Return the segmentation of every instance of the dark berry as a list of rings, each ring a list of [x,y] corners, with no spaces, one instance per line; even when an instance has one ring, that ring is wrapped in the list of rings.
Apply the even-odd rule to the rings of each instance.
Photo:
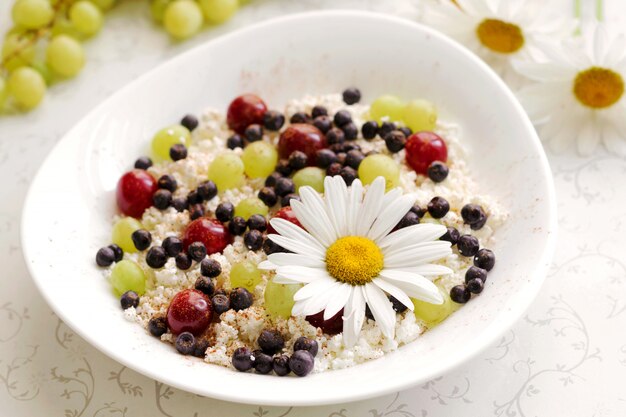
[[[117,244],[112,244],[107,247],[112,250],[114,254],[114,261],[117,262],[121,261],[123,257],[124,252],[123,251]]]
[[[266,354],[259,350],[255,350],[252,355],[254,359],[253,366],[256,372],[260,374],[267,374],[271,372],[273,368],[272,357]]]
[[[193,334],[189,332],[183,332],[178,335],[175,342],[175,346],[178,352],[184,355],[190,355],[194,350],[196,342],[195,343],[195,338]]]
[[[371,310],[368,304],[366,304],[366,308],[365,313],[366,318],[370,320],[375,321],[375,319]]]
[[[447,229],[446,233],[439,238],[439,240],[450,242],[452,246],[456,245],[460,236],[460,233],[456,228],[452,227],[447,227]]]
[[[242,235],[245,231],[247,227],[247,223],[245,219],[243,217],[237,216],[236,216],[229,222],[228,227],[230,233],[237,236]]]
[[[154,246],[149,249],[146,255],[146,262],[150,267],[154,269],[158,269],[163,267],[167,261],[167,255],[164,249],[160,246]]]
[[[461,304],[467,303],[471,299],[471,294],[469,290],[463,285],[458,285],[453,287],[450,291],[450,298],[455,302]]]
[[[202,202],[202,198],[201,198],[199,193],[197,190],[193,190],[188,193],[187,198],[188,205],[198,204]]]
[[[162,247],[163,247],[167,255],[171,257],[174,257],[183,251],[183,242],[177,237],[173,236],[169,236],[164,239],[162,243]]]
[[[233,218],[234,214],[234,205],[229,202],[223,202],[218,205],[215,211],[215,215],[218,220],[224,223],[229,221]]]
[[[205,338],[201,338],[203,339],[197,339],[196,342],[192,355],[199,358],[204,358],[206,354],[206,351],[210,345],[209,341]]]
[[[179,253],[179,254],[175,256],[175,262],[178,269],[183,270],[187,270],[191,267],[192,263],[192,261],[190,257],[185,253]]]
[[[381,138],[385,138],[386,135],[391,132],[397,129],[395,123],[386,121],[381,124],[378,130],[378,134]]]
[[[290,154],[290,155],[288,159],[289,166],[294,170],[299,170],[303,168],[307,165],[307,157],[305,153],[301,151],[295,151]]]
[[[167,332],[167,321],[165,317],[152,317],[148,323],[148,329],[151,335],[155,337],[160,337]]]
[[[194,288],[209,296],[213,295],[215,289],[215,285],[211,279],[205,276],[201,276],[196,279],[195,285],[194,283]]]
[[[146,230],[142,229],[138,229],[132,233],[131,238],[137,250],[142,251],[148,248],[152,241],[152,237],[150,233]]]
[[[222,271],[221,265],[218,261],[208,258],[204,258],[201,262],[200,266],[202,275],[209,278],[214,278],[220,275]]]
[[[484,269],[474,266],[472,266],[466,271],[465,276],[465,280],[466,284],[470,281],[474,279],[480,279],[484,282],[486,281],[487,277],[487,271]]]
[[[462,207],[461,211],[461,215],[465,223],[471,225],[480,221],[482,216],[484,216],[484,211],[480,205],[474,204],[467,204]]]
[[[487,271],[490,271],[494,267],[495,263],[495,255],[491,250],[487,249],[480,249],[474,257],[474,265]]]
[[[449,212],[450,208],[448,201],[441,197],[435,197],[428,203],[427,208],[430,215],[434,218],[438,219],[443,217]]]
[[[421,219],[414,212],[410,211],[405,214],[405,215],[396,226],[396,229],[400,229],[414,225],[419,224]]]
[[[177,188],[177,181],[172,175],[166,174],[160,177],[157,182],[159,188],[168,190],[173,193]]]
[[[217,194],[217,187],[215,183],[210,180],[202,182],[198,185],[196,189],[201,199],[205,201],[208,201],[214,198]]]
[[[250,307],[253,303],[253,295],[246,289],[241,287],[237,287],[230,292],[230,304],[232,308],[236,311],[244,310]]]
[[[339,152],[336,154],[337,158],[337,162],[341,164],[341,165],[345,165],[346,163],[347,154],[344,152]]]
[[[407,127],[402,127],[398,128],[399,131],[403,131],[401,132],[404,133],[407,138],[413,133],[411,129]]]
[[[96,255],[96,261],[97,265],[103,267],[107,267],[111,265],[115,260],[115,254],[113,250],[109,247],[104,247],[99,249]]]
[[[352,150],[361,150],[361,147],[357,144],[354,142],[347,142],[349,143],[344,143],[343,150],[343,152],[347,152],[346,153]]]
[[[425,215],[427,211],[425,208],[418,206],[420,205],[415,205],[409,210],[411,211],[418,215],[421,218]]]
[[[340,175],[341,172],[343,168],[342,164],[338,162],[337,162],[330,164],[326,170],[326,174],[329,176],[333,176]]]
[[[469,257],[477,254],[479,250],[479,242],[477,238],[471,235],[466,234],[459,237],[457,244],[457,247],[461,255]]]
[[[346,157],[345,163],[356,170],[359,166],[362,161],[365,157],[361,151],[359,150],[354,149],[347,152]]]
[[[233,367],[239,371],[244,372],[250,370],[253,366],[252,352],[249,348],[245,347],[241,347],[236,349],[233,354],[232,359],[232,363]]]
[[[189,211],[189,215],[191,220],[195,220],[203,216],[204,214],[204,207],[200,204],[191,204],[188,209]]]
[[[275,330],[263,330],[258,338],[257,342],[259,346],[263,351],[263,352],[271,355],[276,353],[282,350],[285,344],[283,336],[279,332]]]
[[[270,239],[266,239],[263,245],[263,250],[267,256],[268,255],[273,254],[273,253],[286,252],[284,248],[274,242]]]
[[[281,198],[281,207],[291,206],[291,200],[296,200],[301,201],[301,199],[299,195],[295,193],[291,193],[286,195]]]
[[[477,222],[471,224],[470,227],[473,230],[480,230],[486,223],[487,219],[487,215],[483,213]]]
[[[260,250],[263,244],[263,235],[261,231],[257,230],[250,230],[244,234],[244,244],[249,250],[254,251]]]
[[[428,177],[434,182],[437,183],[444,181],[448,177],[449,170],[446,164],[442,162],[438,161],[433,161],[429,166],[427,170]]]
[[[139,158],[135,161],[134,168],[137,169],[141,169],[146,170],[152,166],[153,164],[152,160],[149,158],[144,156]]]
[[[169,152],[170,158],[174,161],[176,161],[181,160],[186,158],[188,153],[186,146],[182,144],[175,144],[170,148]]]
[[[139,296],[136,292],[132,291],[125,291],[120,298],[120,302],[122,309],[126,310],[127,309],[131,307],[135,307],[136,308],[139,304]]]
[[[358,134],[358,128],[353,122],[349,122],[342,126],[341,128],[344,133],[345,139],[348,140],[354,140],[357,138]]]
[[[273,207],[276,203],[277,201],[277,197],[275,192],[273,188],[272,187],[268,187],[266,186],[261,189],[258,194],[258,198],[267,206],[269,207]]]
[[[321,116],[328,116],[328,111],[326,107],[319,105],[317,105],[313,107],[311,114],[314,119]]]
[[[223,295],[228,296],[228,295],[227,291],[223,288],[219,288],[215,290],[215,295]]]
[[[183,212],[188,206],[188,202],[186,198],[173,198],[171,204],[178,212]]]
[[[307,338],[301,335],[295,342],[293,348],[294,351],[303,350],[307,351],[314,357],[318,354],[318,344],[316,340]]]
[[[190,258],[195,261],[198,262],[202,261],[207,255],[207,250],[205,246],[202,242],[192,242],[188,247],[187,252]]]
[[[251,124],[245,129],[244,134],[245,139],[249,142],[253,142],[261,140],[263,137],[263,129],[260,125],[256,124]]]
[[[289,366],[293,373],[300,377],[304,377],[312,371],[314,366],[314,358],[308,351],[304,350],[297,350],[291,357],[289,361]]]
[[[316,117],[313,121],[313,125],[319,129],[322,133],[326,134],[332,127],[332,121],[329,116],[324,115]]]
[[[274,373],[278,376],[284,376],[288,375],[291,371],[289,367],[289,357],[286,355],[280,355],[273,358],[272,362]]]
[[[243,148],[244,144],[243,138],[238,134],[235,133],[227,139],[227,147],[232,150],[236,149],[237,148]]]
[[[229,310],[230,310],[230,301],[228,296],[224,294],[215,294],[212,299],[212,303],[215,314],[221,314]]]
[[[291,168],[287,159],[281,159],[283,160],[279,160],[275,168],[276,172],[278,172],[283,177],[291,175],[292,171],[292,168]]]
[[[343,179],[346,184],[346,185],[350,186],[355,179],[357,178],[357,174],[356,170],[349,166],[346,166],[341,169],[340,175]]]
[[[291,124],[308,123],[312,122],[311,121],[311,117],[307,114],[303,112],[297,112],[291,116],[290,121]]]
[[[392,296],[389,296],[389,301],[391,302],[393,310],[397,312],[397,313],[401,313],[407,310],[408,307],[399,301],[399,300]]]
[[[318,166],[322,168],[326,168],[331,164],[337,161],[337,157],[335,153],[328,149],[322,149],[317,151],[316,158],[317,156],[317,162]]]
[[[359,102],[361,98],[361,93],[359,89],[352,87],[350,87],[343,91],[342,95],[343,99],[344,102],[349,105],[355,104]]]
[[[345,153],[346,152],[345,148],[344,143],[337,143],[329,146],[329,149],[336,154],[343,153],[341,152]]]
[[[364,139],[370,140],[374,138],[378,132],[378,123],[375,121],[368,121],[363,124],[363,125],[361,129],[361,132]]]
[[[476,278],[466,283],[467,288],[471,293],[475,294],[479,294],[483,291],[484,287],[484,281],[478,278]]]
[[[274,172],[268,176],[265,181],[264,185],[267,187],[274,187],[278,179],[283,177],[284,176],[280,173],[278,172]]]
[[[287,178],[283,177],[283,178],[278,179],[275,186],[275,191],[278,196],[284,196],[288,194],[296,192],[295,191],[295,185],[293,181],[289,178]]]
[[[277,111],[269,110],[264,114],[263,119],[263,124],[265,128],[270,131],[278,131],[283,126],[285,122],[285,118],[283,114]]]
[[[334,123],[337,127],[341,127],[347,124],[348,123],[352,122],[352,118],[350,113],[346,110],[340,110],[335,114],[333,119]]]
[[[193,115],[189,114],[186,114],[182,119],[180,123],[181,125],[185,127],[190,131],[192,131],[196,129],[199,124],[198,118]]]
[[[397,130],[393,130],[385,135],[384,138],[387,149],[391,152],[394,153],[398,152],[403,149],[406,143],[406,136],[401,131]]]
[[[266,230],[267,228],[267,222],[266,218],[262,215],[258,214],[254,214],[249,217],[249,218],[247,222],[249,230],[257,230],[262,232]]]
[[[326,139],[328,144],[330,145],[342,143],[345,141],[345,136],[344,131],[338,128],[331,128],[326,134]]]
[[[159,189],[154,193],[152,198],[153,204],[156,208],[162,210],[166,209],[170,206],[172,199],[172,192],[166,189]]]

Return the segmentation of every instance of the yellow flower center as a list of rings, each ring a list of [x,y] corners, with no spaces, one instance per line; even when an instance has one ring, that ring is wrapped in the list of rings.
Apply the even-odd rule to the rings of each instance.
[[[517,25],[496,19],[485,19],[478,25],[476,30],[478,38],[483,45],[493,51],[499,53],[508,54],[513,53],[521,49],[524,44],[524,37],[521,28]]]
[[[591,67],[589,69],[579,72],[574,80],[573,89],[574,94],[581,104],[594,109],[600,109],[612,106],[621,98],[624,92],[624,81],[621,75],[609,69],[597,67]]]
[[[365,237],[353,236],[341,237],[336,241],[327,249],[326,256],[326,261],[327,269],[330,275],[337,280],[352,285],[363,285],[373,280],[383,268],[384,262],[384,257],[379,247],[371,240]]]

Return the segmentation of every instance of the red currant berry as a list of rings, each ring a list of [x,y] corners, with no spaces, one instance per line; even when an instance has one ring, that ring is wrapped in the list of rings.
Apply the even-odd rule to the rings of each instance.
[[[263,124],[263,119],[264,115],[267,110],[267,107],[263,100],[257,96],[252,94],[244,94],[234,99],[230,104],[227,111],[227,123],[229,128],[240,134],[243,134],[246,128],[252,124]]]
[[[186,251],[193,242],[202,242],[206,248],[208,255],[221,252],[232,242],[232,237],[227,227],[216,219],[212,219],[201,217],[191,222],[186,228],[183,234],[183,245]]]
[[[208,296],[198,290],[192,289],[186,289],[176,294],[169,305],[167,312],[167,323],[170,330],[173,334],[179,334],[183,332],[189,332],[196,336],[202,334],[211,322],[213,314],[212,304]]]

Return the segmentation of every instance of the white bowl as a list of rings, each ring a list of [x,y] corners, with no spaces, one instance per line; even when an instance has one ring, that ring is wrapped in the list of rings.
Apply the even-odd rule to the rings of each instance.
[[[484,63],[453,41],[427,28],[405,20],[362,12],[322,12],[289,16],[252,26],[187,52],[134,81],[96,108],[63,138],[43,164],[30,189],[23,214],[22,235],[25,256],[30,272],[48,303],[66,324],[103,352],[132,369],[173,386],[202,395],[238,402],[278,405],[311,405],[349,401],[385,394],[443,375],[490,345],[523,314],[541,286],[555,245],[555,199],[549,165],[532,126],[511,92]],[[497,266],[491,274],[485,291],[444,322],[409,345],[380,359],[348,369],[315,374],[304,378],[280,378],[237,372],[176,354],[172,347],[151,337],[139,326],[124,319],[116,298],[93,260],[97,249],[110,239],[111,217],[115,211],[114,191],[117,180],[139,155],[146,154],[152,134],[162,126],[177,121],[186,112],[198,112],[209,106],[225,109],[231,99],[242,92],[256,92],[274,107],[303,94],[338,92],[350,84],[361,88],[366,102],[383,93],[396,93],[406,98],[425,97],[436,103],[445,119],[460,123],[464,140],[472,153],[468,162],[475,178],[511,212],[509,222],[497,232]]]

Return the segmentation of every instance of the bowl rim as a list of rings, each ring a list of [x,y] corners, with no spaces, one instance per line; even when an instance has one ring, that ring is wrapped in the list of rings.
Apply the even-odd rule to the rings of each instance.
[[[57,316],[75,333],[105,355],[143,375],[182,390],[203,396],[231,402],[273,406],[307,406],[333,404],[356,401],[388,394],[409,388],[424,381],[447,374],[475,357],[490,346],[521,318],[535,299],[545,279],[556,248],[558,223],[555,187],[548,160],[540,140],[529,118],[514,94],[497,74],[482,60],[462,45],[438,31],[420,23],[403,18],[369,11],[339,9],[297,13],[273,18],[238,29],[193,47],[156,66],[138,78],[131,81],[103,100],[84,116],[60,139],[41,164],[29,187],[23,206],[20,227],[20,236],[22,251],[28,271],[44,299]],[[479,339],[475,339],[464,347],[464,354],[455,356],[443,366],[422,375],[419,380],[398,382],[366,391],[344,393],[339,390],[327,392],[325,398],[303,399],[278,399],[248,398],[244,395],[235,395],[208,387],[197,388],[193,386],[181,384],[178,379],[136,365],[106,344],[102,344],[81,328],[74,325],[70,317],[66,317],[55,301],[46,291],[40,279],[36,278],[35,268],[31,265],[26,223],[28,219],[28,210],[34,197],[36,185],[43,174],[43,169],[53,157],[54,150],[77,130],[84,120],[90,118],[104,107],[134,87],[137,80],[148,77],[175,63],[180,58],[197,53],[201,49],[216,44],[228,42],[233,38],[242,37],[263,28],[287,22],[332,17],[383,20],[394,24],[408,26],[447,43],[449,47],[478,65],[504,93],[526,128],[530,143],[538,158],[541,173],[545,178],[548,218],[545,234],[545,247],[531,275],[535,278],[523,287],[527,297],[521,297],[505,311],[490,325],[489,330]]]

